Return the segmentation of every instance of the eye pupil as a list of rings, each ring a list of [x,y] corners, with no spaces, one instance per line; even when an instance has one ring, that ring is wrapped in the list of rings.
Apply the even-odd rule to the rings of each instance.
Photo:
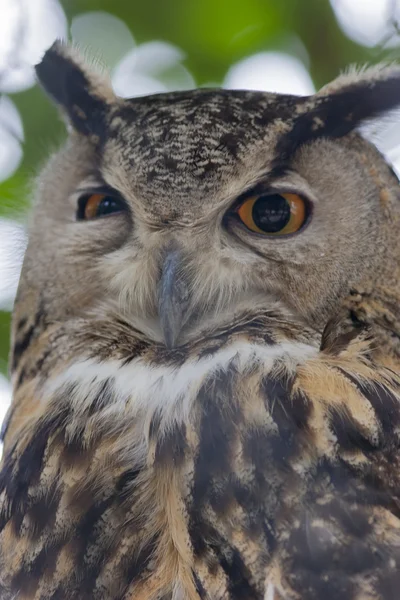
[[[98,193],[95,193],[87,195],[81,197],[78,202],[78,207],[77,216],[78,220],[90,220],[101,217],[107,216],[111,214],[121,212],[126,210],[126,204],[122,199],[109,195]]]
[[[274,195],[262,196],[254,203],[252,211],[252,216],[255,224],[258,228],[267,233],[275,233],[280,231],[289,223],[291,216],[291,208],[287,199],[280,195],[276,194]]]
[[[235,212],[242,223],[250,231],[268,236],[281,236],[298,232],[308,220],[310,214],[309,210],[309,206],[304,198],[298,194],[290,192],[284,192],[280,193],[272,193],[256,194],[250,195],[236,208]]]
[[[109,196],[105,196],[99,203],[96,212],[96,216],[103,216],[120,210],[119,204],[117,200]]]

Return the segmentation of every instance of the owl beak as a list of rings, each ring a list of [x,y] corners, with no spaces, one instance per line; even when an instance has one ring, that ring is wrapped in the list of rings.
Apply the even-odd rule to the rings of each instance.
[[[180,251],[175,248],[170,248],[167,252],[165,256],[158,288],[158,312],[161,326],[166,346],[171,349],[175,347],[184,323],[185,324],[187,315],[189,302],[189,291],[188,286],[182,274],[182,257]]]

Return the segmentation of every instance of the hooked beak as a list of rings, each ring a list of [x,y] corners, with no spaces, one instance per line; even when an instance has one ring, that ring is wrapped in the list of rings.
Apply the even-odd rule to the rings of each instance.
[[[162,271],[158,289],[158,312],[162,331],[167,348],[171,349],[175,346],[182,328],[186,321],[188,305],[189,305],[189,291],[188,286],[182,274],[182,262],[180,250],[172,248],[167,251],[162,268]]]

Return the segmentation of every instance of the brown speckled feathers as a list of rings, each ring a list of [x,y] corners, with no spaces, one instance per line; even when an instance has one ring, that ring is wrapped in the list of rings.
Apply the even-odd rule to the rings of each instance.
[[[18,591],[18,598],[262,598],[269,580],[285,598],[395,598],[400,584],[399,456],[400,380],[391,370],[376,365],[368,355],[368,342],[356,336],[338,355],[321,352],[294,368],[288,356],[277,356],[269,369],[250,355],[243,365],[236,350],[222,367],[196,381],[191,410],[186,419],[175,417],[168,428],[162,431],[163,415],[155,410],[146,424],[128,398],[123,398],[112,376],[90,377],[90,389],[82,402],[78,395],[78,383],[61,383],[48,400],[41,398],[26,423],[17,424],[16,414],[12,416],[9,447],[3,465],[1,484],[1,527],[2,599],[10,598]],[[243,330],[227,342],[217,341],[220,350],[231,344],[252,342],[252,334]],[[261,347],[267,352],[277,343],[267,334]],[[35,402],[35,393],[29,384],[21,385],[21,394],[32,394],[30,401]],[[151,349],[142,349],[139,360],[154,360]],[[128,356],[124,369],[138,359]],[[216,352],[213,344],[202,351]],[[176,357],[176,369],[184,357]],[[121,399],[126,407],[121,418]]]
[[[398,600],[400,593],[400,359],[399,192],[397,180],[375,148],[353,131],[361,122],[400,105],[400,71],[396,66],[343,75],[310,99],[259,93],[204,90],[129,100],[118,99],[102,76],[90,72],[73,50],[59,44],[49,50],[37,71],[42,85],[62,109],[71,126],[70,138],[39,178],[27,250],[14,312],[12,370],[15,396],[4,427],[4,451],[0,475],[0,600]],[[281,239],[249,234],[233,217],[234,202],[260,187],[301,193],[313,206],[305,231]],[[81,194],[98,190],[124,199],[124,212],[89,222],[78,218]]]

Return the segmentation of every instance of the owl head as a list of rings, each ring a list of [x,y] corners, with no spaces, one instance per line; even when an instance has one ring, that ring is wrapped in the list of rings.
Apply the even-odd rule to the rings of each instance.
[[[68,141],[49,161],[38,181],[29,231],[29,240],[16,304],[15,333],[29,319],[64,324],[81,319],[94,324],[99,315],[106,315],[110,328],[122,317],[150,342],[174,348],[218,329],[230,329],[241,314],[250,316],[263,309],[319,333],[348,298],[384,297],[385,311],[392,301],[392,328],[396,330],[399,290],[399,229],[400,207],[398,180],[376,148],[355,131],[360,125],[400,105],[400,67],[382,66],[344,74],[312,96],[300,97],[263,92],[202,89],[126,99],[116,97],[106,77],[87,66],[73,48],[56,42],[36,68],[38,80],[63,113],[68,125]]]

